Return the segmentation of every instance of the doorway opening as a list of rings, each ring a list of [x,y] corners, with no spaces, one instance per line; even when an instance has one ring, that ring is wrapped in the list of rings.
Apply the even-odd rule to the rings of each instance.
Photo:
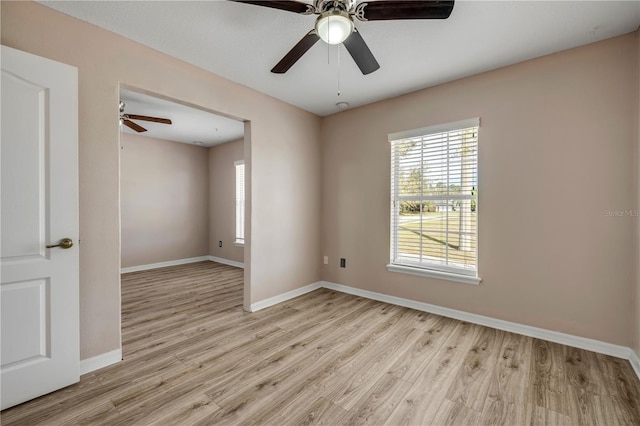
[[[135,88],[120,86],[120,168],[121,272],[125,273],[204,261],[211,261],[243,268],[248,259],[245,255],[244,223],[238,222],[250,219],[250,211],[245,211],[243,195],[249,180],[238,183],[239,164],[247,174],[249,165],[245,163],[246,148],[249,144],[250,132],[245,132],[248,122],[218,114],[210,110]],[[243,292],[246,305],[248,280],[245,273]],[[245,244],[250,245],[250,237]]]

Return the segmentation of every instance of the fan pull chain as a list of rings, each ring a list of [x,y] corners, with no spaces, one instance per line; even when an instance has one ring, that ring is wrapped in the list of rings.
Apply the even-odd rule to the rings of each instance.
[[[340,58],[341,60],[341,54],[340,45],[338,45],[338,69],[337,88],[337,96],[340,96],[341,92],[340,87],[340,75],[341,63]]]
[[[327,64],[329,65],[331,64],[330,57],[331,49],[331,45],[327,43],[326,42],[327,50]]]

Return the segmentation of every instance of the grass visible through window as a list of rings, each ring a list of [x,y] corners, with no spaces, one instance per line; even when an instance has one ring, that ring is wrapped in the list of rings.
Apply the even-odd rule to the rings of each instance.
[[[421,214],[399,215],[398,251],[400,256],[403,254],[420,255],[422,250],[422,256],[440,259],[444,261],[448,250],[449,261],[465,264],[475,264],[476,258],[476,244],[477,212],[470,212],[470,226],[467,233],[460,233],[460,212],[448,212],[426,212]],[[461,238],[463,243],[461,248]]]

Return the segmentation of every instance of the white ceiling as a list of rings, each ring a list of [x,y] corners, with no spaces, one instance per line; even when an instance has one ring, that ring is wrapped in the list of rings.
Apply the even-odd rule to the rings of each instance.
[[[136,120],[131,120],[147,129],[147,132],[139,133],[132,130],[126,126],[121,126],[121,130],[126,133],[142,135],[162,139],[208,147],[242,138],[244,134],[244,123],[240,121],[213,114],[205,111],[155,97],[121,88],[120,99],[126,102],[124,114],[142,115],[172,119],[172,125]]]
[[[319,42],[284,75],[273,74],[269,70],[313,27],[315,18],[274,9],[225,1],[56,1],[43,4],[112,31],[212,72],[322,116],[337,112],[336,102],[345,101],[354,107],[544,55],[634,31],[640,25],[640,1],[494,1],[457,1],[450,19],[440,21],[422,20],[355,22],[382,68],[364,77],[344,48]]]

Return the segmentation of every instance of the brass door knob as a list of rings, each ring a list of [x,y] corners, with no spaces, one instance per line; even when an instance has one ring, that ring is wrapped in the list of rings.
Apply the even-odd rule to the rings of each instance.
[[[63,249],[68,249],[72,247],[73,245],[73,240],[69,238],[62,238],[64,239],[60,240],[58,244],[52,245],[46,245],[46,248],[52,248],[59,247]]]

